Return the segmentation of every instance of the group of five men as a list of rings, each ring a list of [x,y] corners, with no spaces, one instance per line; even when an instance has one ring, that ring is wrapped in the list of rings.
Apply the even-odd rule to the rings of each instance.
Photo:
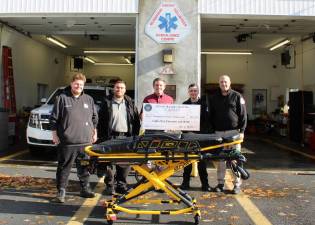
[[[125,95],[126,89],[126,83],[122,80],[117,80],[114,85],[113,94],[109,96],[105,96],[98,113],[91,96],[84,94],[83,90],[86,79],[83,74],[78,73],[73,76],[71,83],[56,99],[50,121],[52,126],[53,134],[53,142],[58,145],[58,165],[56,174],[57,194],[53,201],[62,203],[65,201],[66,189],[70,172],[74,162],[76,163],[77,173],[81,186],[80,197],[91,198],[95,196],[90,187],[89,182],[89,176],[88,167],[80,165],[80,160],[85,157],[84,148],[92,143],[138,135],[140,130],[141,122],[141,117],[133,101],[129,96]],[[231,82],[229,76],[221,75],[219,81],[219,89],[210,99],[204,98],[199,98],[199,87],[195,84],[189,85],[188,89],[189,99],[182,104],[197,104],[201,105],[200,125],[200,133],[207,133],[214,132],[220,134],[232,132],[236,130],[240,132],[242,139],[244,136],[244,132],[246,125],[246,113],[245,102],[241,94],[231,89]],[[129,172],[129,166],[121,165],[116,165],[116,174],[113,173],[113,165],[107,167],[105,179],[104,181],[106,185],[105,194],[110,195],[116,193],[125,193],[127,190],[127,183],[126,179]],[[222,192],[224,187],[224,181],[226,165],[224,161],[219,162],[217,173],[218,177],[218,185],[213,189],[209,187],[206,161],[201,160],[198,164],[198,169],[203,191],[211,191]],[[172,97],[164,93],[166,84],[164,80],[160,78],[156,78],[153,82],[154,93],[144,98],[143,103],[162,104],[173,104],[174,101]],[[182,189],[188,190],[190,187],[189,183],[192,166],[190,165],[184,169]],[[236,194],[240,192],[240,179],[236,178],[233,191]],[[240,145],[236,147],[240,150]]]

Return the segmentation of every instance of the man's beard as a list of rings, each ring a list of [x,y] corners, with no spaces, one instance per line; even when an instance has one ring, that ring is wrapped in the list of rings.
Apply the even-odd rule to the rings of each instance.
[[[78,90],[72,90],[72,94],[75,95],[80,95],[82,92],[82,90],[76,91]]]

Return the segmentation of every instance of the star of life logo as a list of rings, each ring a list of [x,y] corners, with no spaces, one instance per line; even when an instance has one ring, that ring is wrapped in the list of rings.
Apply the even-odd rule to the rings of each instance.
[[[165,27],[165,32],[167,33],[171,33],[171,29],[172,29],[176,30],[178,26],[176,23],[178,19],[177,18],[176,16],[171,17],[171,13],[165,13],[165,17],[161,16],[159,17],[159,21],[161,22],[159,26],[160,30],[163,30]]]
[[[177,43],[190,33],[191,29],[190,25],[188,24],[187,20],[175,3],[162,3],[154,13],[153,15],[146,25],[145,29],[145,33],[158,43]]]

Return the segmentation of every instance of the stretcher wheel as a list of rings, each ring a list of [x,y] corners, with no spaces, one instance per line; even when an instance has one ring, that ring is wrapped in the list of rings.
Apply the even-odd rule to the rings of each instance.
[[[200,223],[201,217],[200,215],[196,214],[194,217],[194,224],[197,225]]]
[[[112,225],[114,221],[118,220],[117,219],[117,218],[116,214],[112,213],[110,213],[106,215],[108,225]]]

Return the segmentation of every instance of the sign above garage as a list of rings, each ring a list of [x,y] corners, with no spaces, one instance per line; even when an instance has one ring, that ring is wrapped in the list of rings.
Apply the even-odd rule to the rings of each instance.
[[[178,7],[175,3],[162,3],[156,10],[151,18],[148,22],[145,27],[145,33],[155,41],[158,43],[178,43],[191,32],[191,28],[187,20]]]

